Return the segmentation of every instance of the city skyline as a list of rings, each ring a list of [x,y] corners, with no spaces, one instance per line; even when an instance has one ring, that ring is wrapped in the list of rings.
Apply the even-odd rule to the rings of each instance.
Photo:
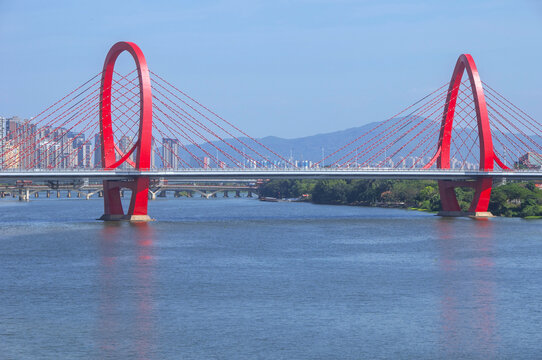
[[[72,131],[62,127],[43,126],[39,127],[31,123],[31,119],[23,119],[17,116],[9,118],[0,116],[0,169],[37,168],[45,169],[50,168],[60,169],[81,168],[89,169],[96,168],[101,168],[101,161],[100,132],[88,137],[84,132]],[[278,159],[271,162],[263,159],[257,161],[245,159],[239,165],[225,159],[221,161],[218,149],[215,156],[211,157],[208,151],[202,156],[196,156],[186,147],[195,147],[190,144],[185,144],[178,138],[162,138],[159,147],[153,139],[151,158],[151,168],[175,169],[190,168],[223,168],[241,166],[249,168],[264,167],[295,167],[299,168],[324,167],[326,163],[318,164],[319,159],[304,159],[303,149],[291,149],[286,161]],[[408,156],[395,160],[384,155],[384,159],[375,159],[373,164],[368,166],[376,166],[408,168],[421,168],[432,160],[430,156]],[[540,159],[541,155],[529,151],[519,158],[515,159],[515,163],[528,168],[540,168],[541,164]],[[450,162],[450,169],[457,169],[476,170],[479,165],[476,161],[472,161],[451,157]],[[134,144],[132,137],[124,135],[117,139],[120,153],[127,153]],[[133,167],[126,162],[120,165],[119,169],[129,169]],[[356,162],[345,167],[357,167],[367,167]],[[135,160],[135,153],[128,157],[133,164]],[[300,158],[294,157],[293,153],[300,153]],[[122,156],[116,153],[117,160]],[[203,146],[210,143],[199,143]],[[26,154],[23,158],[20,154]]]

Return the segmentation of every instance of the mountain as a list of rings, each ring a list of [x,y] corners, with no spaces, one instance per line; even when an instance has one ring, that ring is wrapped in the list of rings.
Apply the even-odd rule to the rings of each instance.
[[[314,135],[305,137],[290,139],[286,139],[270,136],[258,139],[261,143],[272,149],[283,157],[289,158],[291,154],[294,159],[301,160],[321,161],[322,157],[322,148],[324,151],[324,156],[327,156],[341,147],[356,139],[361,135],[373,129],[380,124],[375,122],[362,126],[334,132]]]

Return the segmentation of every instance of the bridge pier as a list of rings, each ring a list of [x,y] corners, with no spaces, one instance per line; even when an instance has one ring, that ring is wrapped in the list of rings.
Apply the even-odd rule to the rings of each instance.
[[[35,192],[34,194],[35,198],[39,198],[39,192]]]
[[[71,192],[69,189],[67,192],[67,198],[71,198]]]
[[[135,222],[139,222],[152,221],[147,212],[149,192],[149,177],[144,176],[140,176],[132,180],[124,181],[117,181],[107,180],[103,181],[104,201],[104,213],[99,220],[110,221],[118,221],[123,220]],[[121,188],[126,188],[131,190],[131,198],[128,211],[125,215],[121,200]]]
[[[224,191],[223,194],[223,196],[224,198],[228,198],[229,196],[228,195],[228,191]]]
[[[57,190],[56,195],[57,198],[60,198],[60,192],[61,191]]]
[[[248,190],[247,195],[248,198],[252,198],[253,196],[252,191],[250,190]]]
[[[48,189],[46,192],[46,198],[50,198],[50,192]]]
[[[239,198],[240,196],[240,191],[238,190],[236,191],[235,192],[235,198]]]
[[[19,192],[19,201],[29,201],[30,197],[30,193],[29,189],[20,189]]]
[[[439,180],[438,183],[442,209],[438,214],[439,216],[448,217],[464,217],[464,216],[481,218],[488,217],[493,217],[492,213],[488,211],[493,181],[491,177],[486,177],[473,181],[455,181]],[[473,198],[472,202],[468,211],[462,211],[457,199],[455,191],[455,187],[468,187],[473,188],[475,192]]]
[[[441,211],[437,213],[437,215],[443,217],[462,217],[481,218],[485,218],[494,217],[494,215],[490,212],[481,212],[461,211]]]

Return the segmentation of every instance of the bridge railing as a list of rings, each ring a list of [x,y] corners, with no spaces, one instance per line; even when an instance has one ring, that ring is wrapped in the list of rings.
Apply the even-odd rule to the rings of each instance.
[[[0,169],[0,176],[3,174],[49,174],[53,175],[61,173],[82,174],[94,173],[99,174],[140,175],[168,174],[199,173],[271,173],[275,172],[306,173],[310,172],[317,173],[342,173],[363,172],[386,173],[403,173],[407,172],[414,173],[460,173],[487,174],[541,173],[542,169],[513,169],[509,170],[497,169],[488,171],[477,169],[433,169],[411,168],[362,167],[338,168],[293,168],[289,167],[275,168],[250,168],[208,168],[172,169],[159,169],[143,170],[121,169],[110,170],[77,168],[63,169]]]

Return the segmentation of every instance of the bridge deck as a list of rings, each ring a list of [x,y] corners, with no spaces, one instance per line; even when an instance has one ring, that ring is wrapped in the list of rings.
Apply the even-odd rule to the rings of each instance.
[[[382,169],[364,168],[362,169],[200,169],[178,170],[153,170],[147,171],[125,170],[57,170],[53,171],[43,170],[11,171],[0,171],[0,181],[26,180],[45,181],[66,181],[87,179],[98,180],[116,180],[131,179],[138,176],[148,176],[154,179],[159,178],[182,181],[254,181],[258,179],[422,179],[445,180],[469,180],[484,177],[492,177],[496,179],[525,180],[542,180],[542,170],[488,171],[477,170],[407,169]]]

